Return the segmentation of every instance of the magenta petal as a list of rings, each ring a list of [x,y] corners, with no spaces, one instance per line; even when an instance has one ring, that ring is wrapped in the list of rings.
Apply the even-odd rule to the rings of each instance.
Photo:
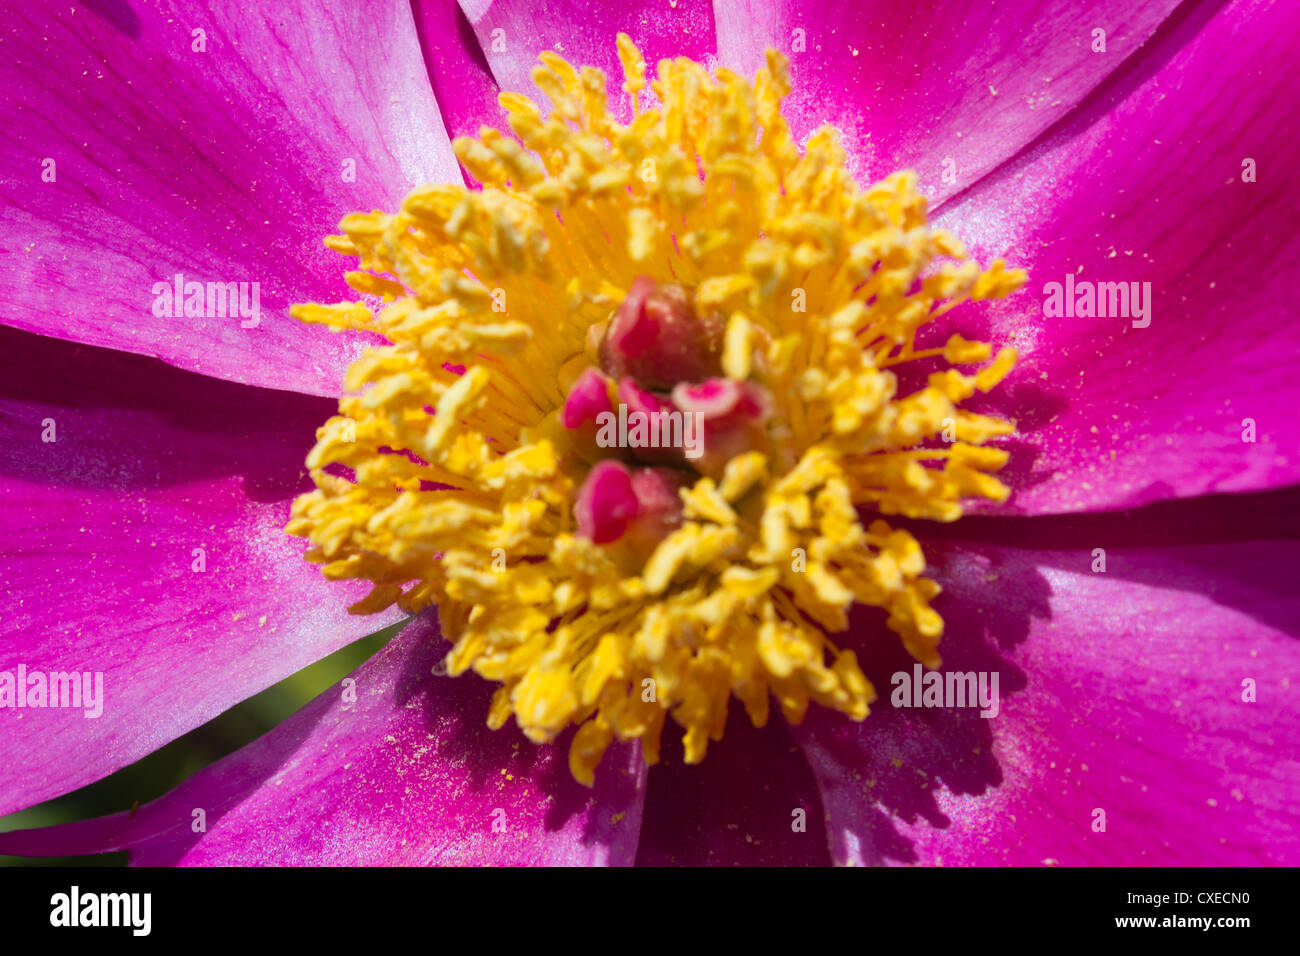
[[[1292,171],[1300,167],[1300,88],[1290,38],[1300,30],[1300,6],[1233,3],[1210,15],[1198,13],[1152,45],[1150,72],[1137,71],[1107,88],[1038,148],[941,212],[939,224],[962,236],[981,258],[1001,255],[1030,272],[1029,286],[1009,299],[973,310],[926,341],[939,344],[950,331],[960,330],[1019,348],[1023,361],[989,402],[1017,419],[1023,446],[1011,465],[1011,511],[1034,513],[1128,507],[1163,498],[1264,489],[1300,482],[1300,383],[1294,360],[1300,352],[1300,315],[1295,290],[1300,271],[1299,191]],[[1147,316],[1049,317],[1047,283],[1065,287],[1068,275],[1076,282],[1149,283],[1151,308]],[[1243,182],[1247,158],[1257,164],[1257,182]]]
[[[732,707],[722,740],[710,743],[704,762],[696,765],[684,764],[679,728],[669,720],[663,734],[663,761],[650,770],[636,864],[641,866],[726,865],[777,866],[828,865],[825,837],[825,820],[815,781],[804,757],[779,716],[762,729],[755,729],[741,707]]]
[[[575,66],[591,65],[604,70],[609,80],[610,104],[618,110],[627,97],[620,92],[623,75],[616,48],[616,34],[625,31],[638,46],[649,67],[649,78],[653,79],[658,59],[685,56],[703,62],[715,54],[713,11],[709,0],[679,0],[673,5],[664,0],[549,0],[545,4],[527,0],[459,0],[501,89],[541,97],[529,78],[540,52],[553,49]]]
[[[591,791],[571,780],[563,742],[544,747],[529,743],[513,725],[493,733],[484,724],[492,685],[475,676],[435,677],[430,671],[447,648],[431,616],[417,620],[339,687],[329,690],[264,737],[198,773],[170,793],[138,811],[62,827],[0,835],[0,853],[48,854],[130,847],[134,864],[232,865],[627,864],[635,858],[645,771],[635,746],[617,745],[606,755]],[[193,833],[194,810],[205,811],[206,833]]]
[[[306,545],[284,533],[291,497],[305,486],[302,464],[317,427],[333,411],[330,401],[214,381],[142,357],[83,347],[0,327],[0,495],[5,503],[0,512],[0,590],[6,595],[0,670],[103,672],[102,716],[87,719],[78,709],[0,709],[0,816],[88,784],[134,761],[284,677],[402,616],[394,611],[366,618],[346,614],[346,606],[364,596],[368,587],[326,582],[302,557]]]
[[[1056,552],[964,544],[929,550],[946,593],[935,603],[949,625],[941,647],[946,670],[999,672],[1000,706],[998,716],[983,720],[976,710],[892,708],[892,672],[912,670],[912,663],[866,614],[859,633],[872,633],[869,672],[881,698],[863,725],[818,712],[797,730],[826,801],[833,857],[839,862],[944,864],[1293,865],[1300,860],[1300,816],[1293,798],[1300,788],[1300,729],[1291,715],[1294,687],[1300,679],[1300,604],[1292,581],[1300,558],[1298,541],[1264,541],[1172,547],[1106,547],[1106,573],[1093,573],[1093,549],[1108,540],[1063,541]],[[1247,679],[1255,681],[1256,702],[1242,701]]]
[[[477,136],[482,125],[499,123],[501,115],[496,99],[498,88],[470,24],[455,0],[412,0],[411,6],[425,62],[444,126],[451,137]]]
[[[341,277],[352,261],[322,248],[322,241],[350,211],[394,207],[408,190],[424,181],[461,181],[428,82],[409,7],[403,3],[356,4],[329,0],[303,0],[276,17],[246,14],[231,6],[214,13],[206,3],[29,6],[6,17],[0,31],[0,110],[6,118],[0,270],[8,296],[1,322],[48,335],[160,357],[173,365],[236,382],[334,394],[362,339],[297,322],[286,314],[290,303],[355,298]],[[160,292],[178,274],[195,283],[259,283],[258,315],[241,316],[207,317],[158,317],[153,311]]]
[[[789,57],[794,88],[785,110],[795,137],[801,139],[826,122],[843,131],[852,171],[862,179],[877,180],[899,169],[915,168],[925,193],[937,202],[969,186],[1017,152],[1074,107],[1097,84],[1139,50],[1177,3],[1173,0],[1138,4],[1114,0],[1053,0],[1032,4],[991,4],[982,0],[864,3],[859,0],[807,0],[773,3],[768,0],[714,0],[720,63],[751,76],[761,66],[769,45]],[[1105,53],[1093,52],[1094,30],[1105,29]]]

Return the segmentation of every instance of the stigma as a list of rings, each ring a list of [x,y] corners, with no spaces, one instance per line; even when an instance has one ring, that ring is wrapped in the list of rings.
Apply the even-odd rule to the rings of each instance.
[[[316,488],[295,501],[287,531],[310,540],[307,556],[330,579],[367,579],[374,587],[352,612],[437,607],[452,676],[471,671],[498,685],[485,719],[495,728],[512,719],[538,745],[568,733],[570,771],[588,785],[611,742],[635,741],[654,764],[669,720],[681,730],[687,762],[702,761],[737,703],[759,727],[777,710],[794,723],[815,703],[862,721],[875,697],[847,624],[854,604],[870,605],[918,663],[937,668],[943,625],[919,540],[888,519],[957,520],[968,498],[1005,499],[1009,491],[997,478],[1013,423],[962,407],[1011,372],[1016,353],[953,335],[935,342],[926,327],[964,302],[1007,296],[1024,284],[1024,272],[972,262],[958,238],[930,226],[913,174],[902,171],[864,189],[850,177],[835,129],[821,128],[800,151],[779,110],[790,83],[785,60],[772,50],[754,81],[682,58],[660,61],[654,83],[632,41],[619,35],[626,107],[611,107],[603,73],[544,52],[532,78],[554,106],[548,115],[520,93],[500,94],[512,137],[490,127],[453,145],[479,189],[437,184],[416,189],[397,211],[349,215],[326,245],[358,260],[348,284],[382,302],[295,306],[299,320],[380,333],[388,343],[368,349],[349,370],[338,414],[321,428],[307,463]]]

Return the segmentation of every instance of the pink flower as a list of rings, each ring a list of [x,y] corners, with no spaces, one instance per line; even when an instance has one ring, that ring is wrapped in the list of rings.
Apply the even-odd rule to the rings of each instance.
[[[1297,726],[1287,705],[1300,672],[1297,319],[1296,73],[1291,62],[1300,9],[1284,3],[1056,2],[1039,14],[963,1],[939,12],[893,3],[626,0],[607,4],[525,0],[358,4],[304,0],[275,23],[191,3],[18,11],[0,26],[0,99],[9,122],[3,165],[6,307],[0,316],[4,625],[0,670],[102,671],[103,716],[50,708],[0,708],[0,814],[19,810],[101,779],[313,661],[404,615],[348,616],[366,589],[322,579],[282,528],[306,478],[302,463],[351,362],[374,336],[337,334],[289,318],[289,304],[351,296],[322,237],[354,209],[393,208],[419,183],[462,181],[449,140],[501,122],[497,90],[527,90],[537,50],[561,44],[566,58],[617,73],[614,33],[631,32],[649,62],[679,54],[754,75],[769,45],[789,54],[794,88],[787,115],[800,143],[823,121],[839,125],[861,183],[913,167],[941,225],[987,262],[1001,255],[1031,275],[1020,295],[954,310],[930,333],[938,347],[953,333],[1016,347],[1022,362],[980,409],[1016,419],[1008,501],[951,525],[910,522],[939,584],[945,671],[1000,674],[999,712],[888,705],[892,679],[913,666],[877,609],[857,608],[847,639],[882,698],[863,723],[814,707],[803,723],[754,729],[735,709],[703,764],[685,767],[675,738],[649,772],[633,745],[612,746],[590,790],[572,780],[561,749],[484,727],[493,685],[429,674],[446,650],[434,614],[421,614],[355,675],[355,703],[331,690],[270,733],[133,813],[0,836],[0,853],[58,855],[130,848],[133,863],[946,863],[1292,864],[1299,860]],[[1151,283],[1134,315],[1055,314],[1049,283]],[[187,283],[259,283],[256,310],[186,313]]]

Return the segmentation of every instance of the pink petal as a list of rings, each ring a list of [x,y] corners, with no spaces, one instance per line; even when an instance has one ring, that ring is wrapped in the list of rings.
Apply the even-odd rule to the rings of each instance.
[[[615,44],[617,32],[626,32],[637,45],[648,65],[648,79],[654,79],[658,59],[685,56],[703,62],[715,54],[713,11],[709,0],[678,0],[674,6],[663,0],[548,0],[547,4],[526,0],[459,0],[501,89],[541,97],[529,78],[540,52],[550,49],[559,53],[574,66],[590,65],[604,70],[608,78],[611,107],[627,99],[620,91],[623,75]]]
[[[624,864],[635,858],[645,776],[636,747],[617,746],[607,754],[592,791],[572,781],[563,744],[537,747],[512,725],[494,733],[484,725],[492,685],[475,676],[435,677],[430,671],[447,649],[431,616],[418,619],[338,688],[331,689],[267,735],[190,778],[172,792],[135,812],[53,828],[0,835],[0,852],[30,854],[83,853],[130,846],[133,864],[231,865]],[[205,810],[206,833],[193,832],[194,809]]]
[[[762,66],[769,45],[789,57],[794,88],[786,112],[797,140],[829,121],[842,131],[855,174],[864,181],[880,179],[899,169],[914,168],[927,195],[938,202],[978,181],[1070,111],[1099,82],[1137,52],[1176,6],[1176,0],[1139,4],[1110,0],[1056,0],[1033,4],[990,4],[981,0],[863,3],[858,0],[816,0],[772,3],[768,0],[714,0],[720,62],[749,76]],[[1092,52],[1093,30],[1105,29],[1105,53]]]
[[[1008,470],[1016,490],[1009,510],[1033,513],[1127,507],[1168,497],[1272,488],[1300,481],[1300,382],[1293,365],[1300,348],[1300,316],[1295,295],[1300,249],[1294,214],[1300,198],[1292,171],[1300,167],[1300,143],[1292,133],[1300,117],[1300,91],[1290,39],[1300,28],[1300,7],[1234,3],[1212,13],[1199,13],[1156,42],[1142,68],[1118,78],[1027,156],[942,211],[938,223],[964,237],[980,257],[1002,256],[1030,271],[1030,285],[1009,300],[964,312],[966,317],[934,331],[934,342],[961,328],[1019,348],[1023,362],[992,398],[1018,421],[1023,448]],[[1046,283],[1065,284],[1067,273],[1079,281],[1151,283],[1150,326],[1133,327],[1134,318],[1046,318]],[[1258,182],[1242,182],[1244,158],[1258,163]],[[1244,440],[1253,421],[1255,442]]]
[[[299,323],[286,314],[290,303],[355,298],[341,278],[352,262],[321,246],[346,213],[395,206],[410,188],[427,181],[459,181],[459,173],[431,94],[409,7],[403,3],[356,4],[328,0],[301,0],[274,18],[250,15],[231,4],[214,13],[203,3],[141,4],[118,15],[62,5],[31,5],[6,17],[0,36],[0,108],[7,120],[0,273],[10,294],[1,322],[50,335],[159,357],[183,368],[244,383],[333,395],[362,339]],[[173,282],[178,273],[190,282],[259,283],[259,322],[252,317],[156,318],[154,284]],[[194,30],[204,30],[206,52],[193,52]],[[42,181],[47,159],[54,162],[55,182]],[[355,164],[355,182],[344,181],[348,162]]]
[[[1134,865],[1293,865],[1300,857],[1300,818],[1292,799],[1300,784],[1297,725],[1289,715],[1294,683],[1300,679],[1300,606],[1292,581],[1300,554],[1300,541],[1280,540],[1155,547],[1114,546],[1105,532],[1123,530],[1113,521],[1045,552],[974,543],[927,549],[946,593],[935,603],[949,624],[941,647],[946,670],[999,672],[1000,712],[987,720],[971,709],[894,709],[891,673],[913,669],[872,615],[861,616],[859,633],[872,633],[868,670],[881,698],[863,725],[816,713],[797,732],[822,789],[834,859],[864,863]],[[1093,546],[1106,548],[1106,573],[1093,573]],[[1257,683],[1257,703],[1243,703],[1243,680]],[[1105,812],[1105,832],[1094,831],[1097,809]]]
[[[739,706],[733,707],[721,742],[711,742],[703,763],[689,766],[682,761],[681,730],[670,720],[663,733],[663,761],[651,769],[636,863],[640,866],[725,865],[771,866],[824,865],[829,863],[824,836],[825,821],[815,782],[806,761],[782,720],[776,716],[763,729],[755,729]]]
[[[0,670],[103,672],[102,716],[87,719],[82,709],[0,709],[0,816],[86,785],[134,761],[284,677],[398,618],[398,612],[356,618],[344,610],[369,588],[328,582],[302,558],[304,543],[283,533],[291,498],[306,485],[302,465],[316,429],[333,411],[329,401],[210,380],[137,356],[83,347],[0,327],[0,447],[7,449],[0,476],[1,589],[6,595]]]

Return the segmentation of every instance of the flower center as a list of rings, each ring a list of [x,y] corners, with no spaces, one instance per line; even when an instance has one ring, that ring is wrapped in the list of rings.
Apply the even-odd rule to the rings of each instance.
[[[370,349],[349,369],[339,413],[321,428],[307,464],[318,488],[295,501],[287,531],[311,539],[308,555],[330,579],[365,578],[374,588],[352,612],[438,607],[453,676],[470,669],[499,684],[487,720],[496,728],[513,716],[531,740],[545,744],[575,723],[569,767],[586,784],[612,740],[637,740],[652,764],[668,717],[683,729],[686,760],[697,763],[721,733],[733,697],[762,726],[774,701],[788,720],[799,721],[812,701],[861,721],[875,696],[852,648],[835,643],[855,602],[876,607],[916,660],[936,668],[943,621],[928,603],[938,593],[915,537],[883,520],[888,515],[955,521],[968,495],[1003,500],[1009,492],[993,475],[1008,453],[985,444],[1014,426],[960,407],[1009,373],[1016,354],[958,337],[918,349],[918,332],[962,301],[1006,296],[1024,283],[1024,273],[974,264],[954,237],[930,227],[913,175],[901,172],[863,191],[847,173],[834,129],[822,128],[800,153],[779,111],[789,84],[784,58],[772,51],[753,84],[682,58],[659,63],[655,109],[642,107],[646,65],[626,35],[618,38],[632,120],[621,124],[607,108],[604,74],[544,52],[532,78],[555,105],[550,116],[515,92],[499,97],[517,141],[491,128],[453,145],[481,190],[437,184],[416,190],[398,212],[349,215],[327,245],[360,261],[349,285],[384,302],[377,312],[358,302],[294,307],[299,320],[382,333],[390,344]],[[905,391],[894,368],[907,363],[926,377]]]

